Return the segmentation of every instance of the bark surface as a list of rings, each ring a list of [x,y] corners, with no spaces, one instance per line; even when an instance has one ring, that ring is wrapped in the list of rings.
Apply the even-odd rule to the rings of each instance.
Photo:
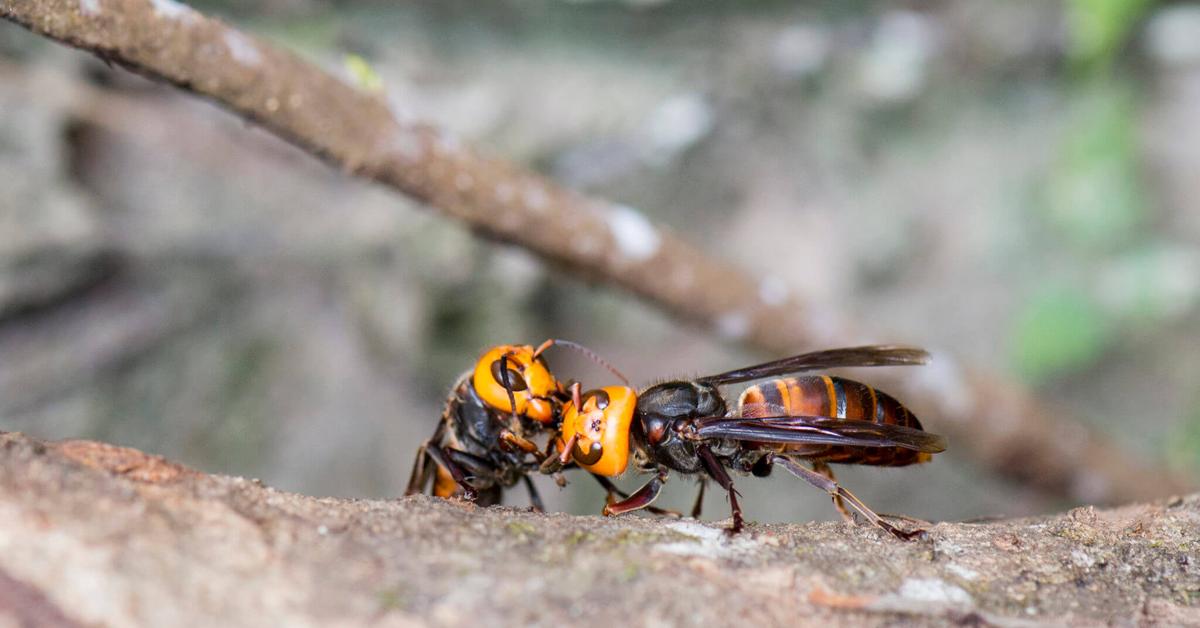
[[[1200,495],[1105,510],[1082,508],[1057,516],[985,523],[938,523],[923,540],[902,543],[872,528],[830,523],[751,526],[744,535],[729,539],[720,523],[632,517],[614,519],[491,508],[421,496],[381,501],[317,498],[282,492],[248,479],[205,474],[140,451],[89,441],[42,442],[17,433],[0,434],[0,626],[163,625],[463,625],[794,625],[798,622],[875,626],[902,621],[920,624],[1091,625],[1101,622],[1200,625]]]

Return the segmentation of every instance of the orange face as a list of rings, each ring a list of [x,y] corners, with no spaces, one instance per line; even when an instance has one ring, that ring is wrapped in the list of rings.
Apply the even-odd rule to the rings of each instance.
[[[534,348],[528,345],[520,346],[506,345],[493,348],[482,355],[475,368],[473,375],[473,385],[480,398],[490,406],[505,413],[512,412],[513,408],[504,380],[503,367],[507,370],[508,382],[517,414],[545,423],[553,421],[554,417],[553,405],[550,396],[557,391],[558,385],[544,363],[533,356]]]
[[[571,453],[576,463],[586,470],[597,475],[614,476],[621,474],[627,466],[629,455],[629,435],[637,399],[635,391],[631,388],[622,386],[610,386],[585,393],[581,398],[583,411],[577,411],[573,402],[569,402],[564,406],[562,427],[558,442],[560,452],[573,441]]]

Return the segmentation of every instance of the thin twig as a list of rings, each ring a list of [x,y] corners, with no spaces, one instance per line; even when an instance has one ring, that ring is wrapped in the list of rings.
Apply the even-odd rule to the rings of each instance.
[[[586,278],[623,288],[681,318],[714,328],[728,338],[745,341],[777,354],[864,339],[856,325],[845,324],[818,305],[762,288],[764,282],[690,245],[648,221],[635,210],[580,195],[531,172],[486,155],[434,127],[401,119],[380,97],[359,91],[293,54],[260,41],[173,0],[0,0],[0,15],[46,37],[89,51],[105,60],[210,99],[353,175],[379,181],[464,223],[488,238],[517,244]],[[1040,487],[1090,501],[1141,500],[1179,490],[1187,483],[1164,469],[1141,464],[1118,447],[1058,413],[1041,406],[1022,388],[989,374],[940,361],[922,378],[895,386],[913,405],[933,417],[928,426],[948,433],[953,447],[967,449],[981,464]]]

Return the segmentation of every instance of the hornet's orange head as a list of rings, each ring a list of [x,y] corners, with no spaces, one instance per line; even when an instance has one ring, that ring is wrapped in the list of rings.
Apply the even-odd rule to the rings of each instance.
[[[629,457],[629,440],[632,421],[637,402],[637,395],[633,388],[623,386],[610,386],[584,393],[581,397],[582,410],[576,408],[574,402],[568,402],[563,408],[563,420],[558,445],[560,452],[571,443],[571,454],[578,465],[591,473],[606,476],[617,476],[625,470]]]
[[[491,349],[483,354],[477,362],[473,375],[473,386],[482,400],[495,409],[506,413],[513,412],[513,403],[517,414],[542,423],[549,423],[555,419],[552,395],[558,392],[558,384],[541,358],[534,356],[534,348],[530,346],[503,345]],[[505,387],[503,369],[507,371],[508,388]],[[512,392],[512,403],[510,403],[509,388]]]

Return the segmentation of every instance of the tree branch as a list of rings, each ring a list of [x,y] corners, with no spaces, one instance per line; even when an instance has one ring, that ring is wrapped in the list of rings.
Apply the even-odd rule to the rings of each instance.
[[[252,480],[204,474],[142,452],[89,441],[42,442],[17,434],[0,434],[0,623],[7,625],[389,625],[574,625],[581,618],[594,625],[794,625],[798,617],[811,624],[874,625],[921,622],[1003,625],[1183,624],[1200,616],[1200,496],[1104,511],[1086,507],[1053,517],[984,524],[935,524],[923,540],[902,542],[874,528],[831,523],[755,525],[731,540],[717,524],[629,516],[613,519],[487,508],[422,496],[386,501],[319,499],[279,491]]]
[[[623,288],[681,318],[717,329],[727,338],[747,341],[774,353],[845,343],[864,336],[858,325],[842,325],[819,305],[761,289],[762,281],[694,247],[649,222],[635,210],[577,194],[538,175],[487,156],[435,128],[398,117],[381,98],[357,90],[286,51],[257,40],[172,0],[0,0],[0,15],[46,37],[92,52],[104,59],[210,99],[351,174],[381,182],[460,221],[486,237],[519,245],[585,278]],[[983,465],[1039,487],[1091,501],[1142,499],[1178,490],[1189,483],[1163,468],[1150,468],[1081,425],[1040,404],[1018,386],[943,359],[921,379],[896,383],[906,400],[932,417],[929,426],[945,432]]]

